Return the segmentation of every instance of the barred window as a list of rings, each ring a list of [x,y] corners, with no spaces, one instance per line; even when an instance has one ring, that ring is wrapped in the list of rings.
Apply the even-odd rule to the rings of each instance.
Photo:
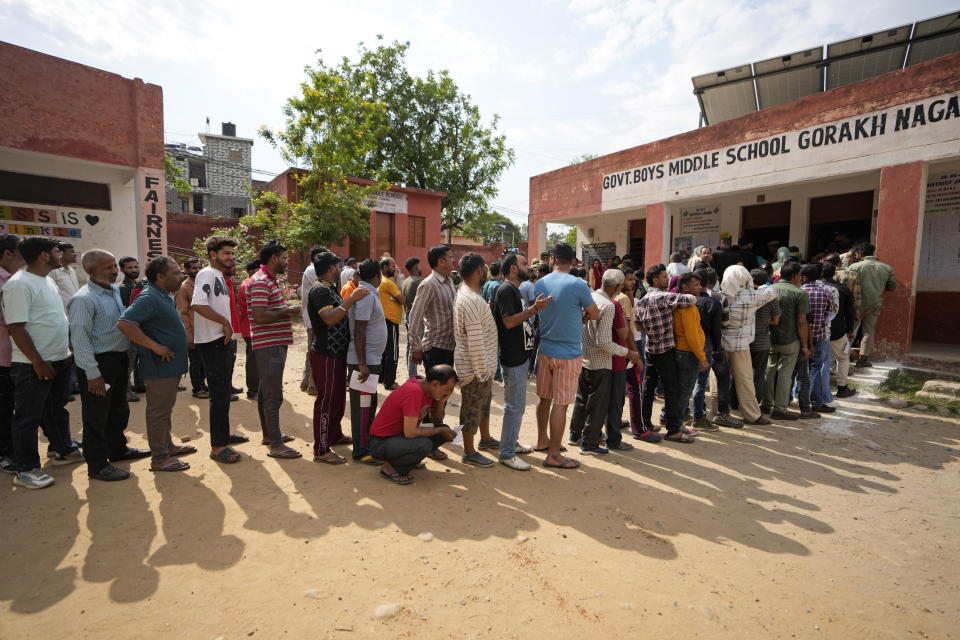
[[[425,217],[410,215],[408,218],[408,244],[412,247],[425,248]]]

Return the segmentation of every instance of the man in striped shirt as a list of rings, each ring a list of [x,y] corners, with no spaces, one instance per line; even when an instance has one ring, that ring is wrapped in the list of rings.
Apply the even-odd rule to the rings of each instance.
[[[499,448],[500,442],[490,436],[489,423],[490,404],[492,397],[492,382],[498,363],[498,337],[497,328],[488,304],[479,293],[486,274],[484,259],[477,253],[467,253],[459,260],[459,272],[464,281],[457,294],[453,310],[454,334],[456,343],[454,356],[455,366],[460,383],[462,400],[460,412],[460,420],[463,427],[463,463],[479,467],[492,467],[494,462],[478,452],[474,445],[474,436],[479,428],[481,434],[480,449]]]
[[[301,313],[300,305],[287,305],[276,277],[284,273],[288,262],[286,248],[277,241],[269,241],[262,246],[260,253],[261,269],[250,279],[246,289],[247,305],[251,319],[251,342],[257,360],[260,382],[258,393],[258,407],[264,443],[270,446],[268,456],[283,459],[300,458],[301,453],[285,445],[294,437],[282,434],[279,424],[279,410],[283,400],[282,381],[288,346],[294,343],[290,316]]]
[[[411,344],[411,357],[416,364],[423,363],[426,370],[437,364],[447,364],[453,367],[455,342],[453,331],[453,310],[455,291],[450,275],[454,265],[449,246],[441,244],[430,248],[428,252],[428,263],[432,271],[419,285],[416,297],[409,315],[408,338]]]

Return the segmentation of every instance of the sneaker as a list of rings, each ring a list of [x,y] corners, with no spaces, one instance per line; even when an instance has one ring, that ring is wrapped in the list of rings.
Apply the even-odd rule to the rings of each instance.
[[[531,465],[515,456],[511,458],[501,458],[499,462],[511,469],[519,471],[527,471],[531,469]]]
[[[29,471],[22,471],[16,474],[13,480],[13,484],[28,489],[41,489],[54,484],[55,480],[40,469],[36,468]]]
[[[84,462],[84,457],[80,449],[75,449],[66,455],[57,454],[50,460],[50,464],[56,466],[62,466],[80,462]]]
[[[534,452],[534,448],[528,445],[525,445],[518,442],[514,448],[514,453],[518,455],[530,454]]]
[[[582,436],[580,437],[574,437],[572,434],[568,439],[567,444],[571,446],[579,446],[581,443]]]
[[[866,358],[861,358],[856,362],[855,367],[860,368],[869,368],[873,367],[872,363]]]
[[[710,431],[715,431],[720,428],[704,417],[694,419],[693,424],[693,428],[697,430]]]
[[[460,458],[463,463],[478,467],[484,468],[493,466],[494,462],[490,459],[482,455],[478,452],[468,455],[464,455]]]
[[[735,428],[741,428],[743,425],[742,421],[732,416],[728,413],[719,413],[714,416],[712,421],[714,425],[722,427]]]
[[[682,427],[681,430],[682,433],[689,435],[694,437],[698,435],[698,431],[692,428],[688,427]]]
[[[582,455],[605,455],[609,453],[608,449],[598,446],[588,448],[581,446],[579,450]]]
[[[846,398],[854,396],[856,394],[856,390],[846,385],[845,386],[839,387],[834,397],[841,398]]]
[[[128,389],[126,394],[126,398],[127,402],[139,402],[140,400],[139,396],[133,391]]]
[[[836,410],[836,408],[830,405],[826,404],[825,405],[821,405],[813,407],[814,412],[827,413],[834,413]]]
[[[478,447],[481,450],[499,450],[500,446],[500,441],[492,437],[488,440],[480,440]]]
[[[800,416],[801,419],[817,419],[822,417],[821,414],[811,410],[807,411],[801,411]]]
[[[0,471],[12,474],[16,474],[19,472],[15,467],[15,463],[12,457],[2,456],[4,457],[0,457]]]
[[[106,481],[117,481],[126,479],[130,477],[130,473],[127,471],[119,469],[109,463],[94,473],[88,473],[88,478]]]
[[[771,412],[770,417],[775,420],[788,420],[793,421],[799,418],[799,414],[789,411],[780,411],[775,409]]]
[[[608,445],[609,450],[627,451],[635,449],[633,445],[628,443],[621,440],[618,444],[612,446]]]

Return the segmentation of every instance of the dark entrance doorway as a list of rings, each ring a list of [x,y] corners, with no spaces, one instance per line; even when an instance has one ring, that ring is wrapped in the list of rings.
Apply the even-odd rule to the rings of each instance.
[[[388,213],[376,212],[376,222],[375,253],[374,258],[379,259],[385,253],[390,253],[392,257],[394,253],[394,216]]]
[[[837,242],[840,250],[847,250],[852,242],[859,240],[870,240],[874,192],[868,191],[813,198],[810,202],[810,229],[807,255],[812,257],[828,249],[831,243]]]
[[[745,206],[742,209],[742,235],[752,240],[754,244],[754,252],[767,260],[774,261],[777,246],[788,246],[789,241],[791,202],[786,201]],[[778,243],[775,247],[774,242]]]
[[[629,241],[627,254],[623,260],[629,259],[638,271],[642,271],[644,267],[645,237],[645,219],[629,220],[628,227]]]

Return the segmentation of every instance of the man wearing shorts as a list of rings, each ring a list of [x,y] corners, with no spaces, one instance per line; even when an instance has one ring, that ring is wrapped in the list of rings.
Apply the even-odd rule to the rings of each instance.
[[[552,303],[540,312],[540,350],[537,379],[538,404],[537,408],[538,438],[537,451],[548,451],[543,466],[568,469],[579,467],[579,462],[561,455],[561,445],[566,422],[567,407],[574,403],[582,362],[582,326],[585,319],[598,320],[599,312],[587,283],[569,274],[574,254],[573,250],[567,243],[556,243],[549,257],[553,272],[539,279],[535,286],[535,295],[554,298]]]

